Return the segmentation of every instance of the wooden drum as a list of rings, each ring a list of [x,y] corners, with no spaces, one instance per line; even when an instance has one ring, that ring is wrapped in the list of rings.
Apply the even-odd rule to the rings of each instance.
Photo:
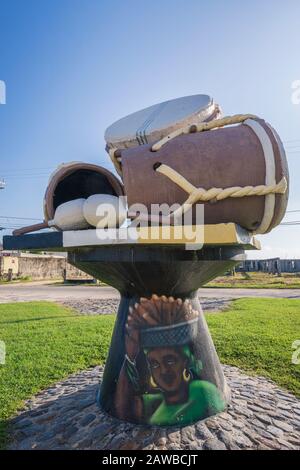
[[[204,203],[204,224],[212,224],[233,222],[254,233],[266,233],[279,224],[285,214],[288,198],[288,169],[284,149],[279,137],[273,128],[263,120],[252,116],[237,115],[231,118],[226,118],[203,125],[192,126],[176,132],[155,145],[148,144],[120,150],[119,157],[122,167],[123,180],[129,206],[137,203],[144,204],[150,213],[152,204],[197,203]],[[225,125],[236,123],[237,125]]]

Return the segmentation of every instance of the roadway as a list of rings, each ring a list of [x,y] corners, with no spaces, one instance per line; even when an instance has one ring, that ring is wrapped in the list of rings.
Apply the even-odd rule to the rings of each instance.
[[[94,300],[109,299],[117,299],[120,297],[118,291],[108,286],[74,285],[64,285],[56,283],[39,282],[35,283],[31,283],[0,285],[0,303],[10,302],[33,301],[43,300],[48,301],[63,301],[67,299],[81,300],[86,299]],[[244,297],[260,297],[281,298],[300,299],[300,289],[253,289],[213,288],[201,288],[199,291],[199,298],[215,298],[230,299]]]

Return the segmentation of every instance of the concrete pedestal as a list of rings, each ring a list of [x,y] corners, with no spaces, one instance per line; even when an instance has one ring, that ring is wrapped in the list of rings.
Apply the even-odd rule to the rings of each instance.
[[[230,398],[230,394],[199,302],[196,294],[199,287],[236,264],[243,258],[243,250],[239,248],[204,248],[198,251],[186,251],[178,248],[137,246],[131,247],[92,248],[69,252],[69,262],[84,271],[118,289],[122,295],[101,388],[98,394],[99,405],[107,412],[123,420],[131,422],[163,426],[176,425],[187,425],[224,410]]]

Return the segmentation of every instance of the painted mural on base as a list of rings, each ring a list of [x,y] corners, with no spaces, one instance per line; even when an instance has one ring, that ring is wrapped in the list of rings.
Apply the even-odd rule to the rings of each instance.
[[[114,413],[118,418],[139,423],[145,423],[153,425],[186,425],[225,410],[225,403],[217,387],[212,383],[201,379],[202,364],[201,359],[196,357],[194,346],[198,331],[199,312],[193,309],[190,301],[169,297],[152,295],[151,299],[142,298],[134,307],[130,307],[127,319],[125,339],[125,356],[118,379],[114,401]]]

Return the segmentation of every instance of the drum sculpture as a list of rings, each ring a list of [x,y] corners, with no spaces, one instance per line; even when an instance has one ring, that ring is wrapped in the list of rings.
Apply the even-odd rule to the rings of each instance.
[[[184,426],[225,410],[230,398],[230,393],[198,300],[197,291],[200,286],[234,266],[245,258],[244,250],[259,248],[252,234],[268,232],[278,225],[285,213],[288,196],[288,173],[284,150],[277,134],[269,124],[253,115],[222,116],[219,106],[207,95],[195,95],[155,105],[121,119],[107,129],[105,135],[108,151],[122,182],[108,171],[94,165],[75,163],[61,167],[51,178],[45,197],[45,221],[39,226],[23,228],[13,236],[4,238],[4,249],[59,249],[68,251],[69,263],[120,290],[121,299],[103,379],[98,394],[98,402],[103,409],[117,418],[135,423],[163,426],[175,425]],[[196,235],[194,241],[178,230],[185,228],[185,214],[190,214],[190,226],[202,233],[201,246]],[[153,214],[153,206],[169,206],[169,213]],[[28,235],[24,233],[51,226],[55,231]],[[204,218],[200,222],[197,218],[198,204],[204,205]],[[117,214],[112,217],[113,208]]]

